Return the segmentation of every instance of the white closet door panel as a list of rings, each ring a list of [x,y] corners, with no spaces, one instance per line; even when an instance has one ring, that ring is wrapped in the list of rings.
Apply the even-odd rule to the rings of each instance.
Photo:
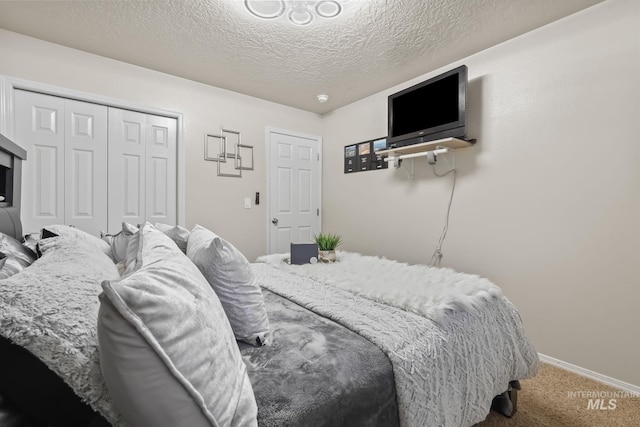
[[[23,163],[23,168],[21,217],[24,233],[37,232],[43,227],[50,224],[63,224],[65,220],[64,202],[65,198],[64,166],[65,150],[65,132],[64,121],[65,99],[21,90],[16,90],[14,100],[15,136],[16,142],[26,150],[29,161]]]
[[[144,165],[143,158],[139,155],[123,154],[121,159],[124,170],[123,181],[123,195],[122,200],[123,204],[121,213],[126,217],[143,217],[143,202],[144,194],[140,194],[143,188],[142,181],[142,172]],[[116,223],[120,224],[120,220]]]
[[[95,235],[107,229],[107,107],[79,101],[65,100],[65,128],[66,132],[65,177],[66,184],[65,209],[65,224],[71,225]]]
[[[122,220],[136,225],[145,222],[145,190],[146,168],[145,156],[147,136],[147,115],[140,113],[114,108],[109,108],[108,174],[109,178],[108,189],[108,232],[117,233],[121,228]]]
[[[43,146],[37,145],[33,147],[32,159],[33,157],[35,168],[34,172],[35,180],[35,188],[33,192],[29,192],[29,194],[35,195],[34,214],[39,217],[46,217],[55,218],[57,215],[57,201],[59,197],[59,191],[58,186],[59,180],[57,176],[59,170],[57,160],[59,156],[57,147]]]
[[[147,171],[148,181],[147,190],[148,192],[147,197],[148,201],[147,208],[147,213],[149,217],[167,216],[169,208],[168,204],[167,185],[167,159],[154,157],[148,160]]]
[[[177,189],[176,158],[177,123],[176,119],[148,115],[147,119],[148,127],[146,151],[146,220],[153,223],[177,224],[177,204],[176,193]]]

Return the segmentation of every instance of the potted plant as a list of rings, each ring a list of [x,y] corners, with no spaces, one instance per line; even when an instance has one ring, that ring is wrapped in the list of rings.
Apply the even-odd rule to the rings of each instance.
[[[336,261],[336,255],[335,251],[336,247],[341,244],[341,238],[338,234],[324,233],[320,233],[314,236],[314,240],[318,246],[319,255],[318,257],[320,262],[328,263]]]

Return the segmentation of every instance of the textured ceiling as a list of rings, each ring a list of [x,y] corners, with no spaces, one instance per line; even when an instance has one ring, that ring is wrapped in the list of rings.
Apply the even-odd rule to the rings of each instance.
[[[305,27],[294,26],[285,21],[262,21],[247,12],[242,0],[104,0],[67,1],[0,0],[0,27],[9,30],[99,55],[321,114],[418,76],[595,4],[603,0],[345,0],[343,14],[331,20],[317,20]],[[329,94],[330,100],[322,105],[315,97],[321,93]]]

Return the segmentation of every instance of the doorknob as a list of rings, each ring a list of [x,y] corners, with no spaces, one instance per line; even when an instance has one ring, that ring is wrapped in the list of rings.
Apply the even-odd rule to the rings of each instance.
[[[273,218],[271,222],[275,225],[278,225],[278,221],[279,222],[277,218]]]

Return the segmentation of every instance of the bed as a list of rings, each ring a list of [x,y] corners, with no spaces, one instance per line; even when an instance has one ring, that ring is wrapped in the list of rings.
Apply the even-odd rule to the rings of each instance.
[[[483,420],[493,406],[512,416],[518,380],[536,375],[538,358],[525,333],[517,311],[496,286],[483,279],[443,269],[430,271],[436,282],[447,284],[434,294],[417,300],[397,297],[403,292],[397,283],[380,275],[372,288],[361,287],[353,277],[369,277],[372,263],[390,272],[411,271],[415,267],[374,257],[341,252],[334,266],[288,266],[280,255],[265,257],[250,265],[228,241],[212,238],[209,230],[163,229],[147,224],[139,231],[123,226],[123,232],[103,239],[60,225],[45,228],[30,243],[37,253],[29,266],[0,283],[0,427],[48,426],[209,425],[307,426],[413,426],[424,425],[469,426]],[[200,237],[209,251],[224,249],[229,273],[237,289],[253,285],[239,296],[214,287],[211,277],[225,268],[207,269],[212,260],[197,258]],[[235,317],[244,315],[227,306],[250,294],[260,316],[251,319],[253,330],[244,330]],[[110,330],[125,325],[142,346],[132,362]],[[0,228],[6,236],[23,239],[14,211],[9,225],[0,212]],[[161,391],[139,372],[151,366],[166,373]],[[202,300],[210,313],[190,326],[191,315],[176,321],[183,311],[197,310]],[[157,299],[140,304],[127,293],[160,291]],[[228,388],[217,378],[237,371],[237,375]],[[221,393],[218,399],[236,399],[219,408],[210,393]],[[198,304],[179,305],[185,292]],[[135,418],[146,405],[152,405],[146,419]],[[459,286],[463,294],[458,298],[445,288]],[[226,351],[235,362],[225,368],[226,359],[218,356]],[[135,278],[147,288],[129,287]],[[161,285],[146,283],[161,275]],[[173,405],[181,399],[189,401],[176,409]],[[467,279],[481,282],[478,286],[466,284]],[[124,363],[139,363],[124,370]],[[174,288],[173,282],[189,282]],[[188,354],[186,365],[179,358]],[[170,286],[173,293],[161,295]],[[198,374],[205,366],[208,375]],[[10,147],[4,151],[15,157]],[[416,266],[421,276],[424,266]]]

